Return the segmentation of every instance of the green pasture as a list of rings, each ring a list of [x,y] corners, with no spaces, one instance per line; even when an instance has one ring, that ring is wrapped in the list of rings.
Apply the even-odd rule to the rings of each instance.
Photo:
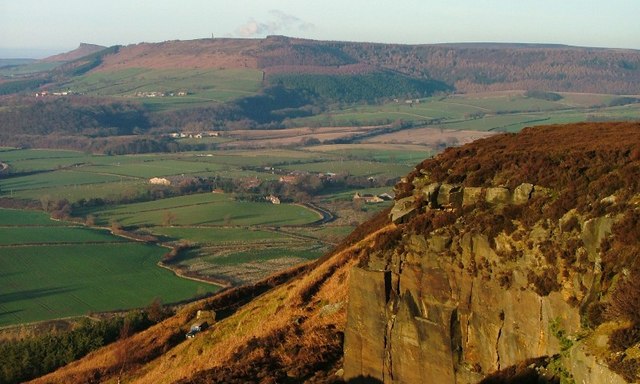
[[[14,191],[3,189],[0,192],[0,196],[26,199],[39,200],[46,197],[52,201],[63,199],[73,202],[83,199],[99,198],[104,199],[116,199],[123,196],[130,197],[134,197],[142,193],[148,188],[148,184],[147,180],[134,180],[123,178],[121,181],[108,183],[63,185],[41,189],[27,189],[19,191]],[[0,190],[2,184],[0,181]]]
[[[563,99],[556,101],[550,101],[529,97],[525,97],[523,93],[513,92],[459,95],[421,99],[419,103],[405,104],[403,99],[397,102],[389,102],[382,105],[364,105],[334,110],[316,116],[294,119],[296,124],[345,125],[387,124],[399,120],[410,122],[417,122],[438,119],[453,129],[492,130],[515,132],[527,126],[547,124],[546,119],[551,123],[561,123],[583,121],[593,117],[605,119],[640,119],[637,105],[618,107],[606,107],[616,96],[609,95],[562,93]]]
[[[425,147],[424,150],[413,150],[383,149],[385,145],[380,145],[379,148],[358,148],[357,146],[347,145],[342,148],[338,145],[334,146],[328,146],[325,150],[321,146],[316,149],[319,153],[330,153],[345,158],[386,163],[410,165],[412,166],[421,161],[434,155],[434,151]]]
[[[97,165],[81,167],[79,171],[90,173],[120,175],[146,179],[156,177],[197,173],[202,172],[210,172],[222,169],[222,165],[193,161],[187,161],[176,159],[165,159],[161,158],[153,159],[146,159],[142,158],[137,161],[128,161],[121,164]]]
[[[106,311],[146,306],[155,298],[159,297],[166,303],[177,302],[205,292],[218,290],[216,286],[200,283],[178,278],[170,271],[160,268],[156,264],[167,250],[160,247],[134,243],[115,244],[88,244],[6,247],[0,248],[0,326],[28,322],[83,315],[96,311]]]
[[[5,149],[0,152],[0,161],[8,163],[11,168],[12,172],[28,172],[53,170],[89,161],[92,157],[81,152],[60,150],[14,149]]]
[[[0,209],[0,226],[24,227],[35,226],[60,226],[65,224],[63,222],[51,220],[48,214],[40,211],[31,211],[12,209]],[[0,233],[0,237],[4,232],[4,227]]]
[[[490,113],[522,112],[537,111],[549,111],[567,108],[567,106],[562,104],[562,100],[556,101],[549,101],[535,98],[531,98],[520,95],[509,94],[503,95],[498,94],[496,95],[482,96],[472,95],[457,97],[451,97],[441,102],[444,104],[457,104],[477,108],[482,111]]]
[[[20,76],[48,71],[53,69],[61,65],[63,63],[55,62],[48,62],[39,61],[35,62],[21,65],[12,66],[8,66],[0,68],[0,77],[7,77]]]
[[[50,226],[44,226],[42,227],[3,227],[0,231],[0,254],[3,250],[2,245],[41,244],[50,244],[61,243],[68,244],[73,243],[84,244],[111,243],[124,242],[122,238],[113,236],[109,232],[80,227]]]
[[[549,120],[549,114],[540,115],[532,114],[508,114],[506,115],[496,115],[486,116],[482,118],[447,123],[443,123],[441,127],[446,129],[461,130],[492,131],[512,131],[515,129],[519,130],[523,127],[528,126],[544,124],[548,124]]]
[[[33,159],[63,159],[85,157],[86,155],[79,151],[63,150],[33,149],[18,149],[5,147],[0,150],[0,156],[3,161],[8,161],[17,160],[21,161]]]
[[[35,190],[45,190],[52,187],[81,185],[114,182],[122,180],[118,176],[84,172],[72,170],[62,170],[58,171],[17,177],[8,178],[0,180],[0,189],[5,192],[10,191]]]
[[[73,91],[91,95],[128,97],[141,101],[154,110],[177,108],[207,102],[222,102],[243,96],[254,94],[260,90],[263,72],[251,69],[166,69],[162,70],[156,69],[131,68],[122,70],[91,73],[74,80],[62,87]],[[162,92],[168,96],[162,97],[136,97],[137,92]],[[187,92],[188,96],[176,96],[181,91]],[[168,94],[174,92],[174,97]]]
[[[299,225],[307,224],[318,220],[319,216],[314,212],[301,206],[285,204],[275,205],[264,202],[249,202],[235,201],[231,196],[218,194],[206,193],[165,199],[147,202],[117,206],[112,208],[91,210],[86,212],[94,215],[98,224],[107,225],[114,220],[125,226],[164,226],[168,214],[173,215],[172,224],[182,226],[214,225],[237,226],[262,225],[266,226]]]

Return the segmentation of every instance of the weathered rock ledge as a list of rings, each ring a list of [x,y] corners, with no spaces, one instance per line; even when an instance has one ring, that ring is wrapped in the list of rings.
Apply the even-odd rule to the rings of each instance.
[[[626,382],[592,356],[586,343],[581,339],[581,311],[597,289],[598,276],[601,272],[598,254],[600,241],[610,234],[614,218],[606,217],[587,220],[572,211],[555,224],[540,226],[517,238],[501,233],[494,239],[466,230],[464,224],[456,224],[457,229],[441,228],[429,233],[404,233],[398,244],[391,248],[371,252],[368,259],[352,270],[350,279],[348,315],[345,337],[344,378],[370,377],[386,383],[476,383],[489,374],[533,358],[548,356],[578,383],[622,383]],[[389,216],[400,226],[426,209],[449,210],[482,202],[492,204],[524,204],[537,194],[549,194],[549,189],[523,183],[512,191],[506,188],[472,188],[440,183],[422,183],[414,180],[414,195],[397,200]],[[573,238],[581,241],[576,253],[582,255],[579,272],[562,261],[552,268],[545,265],[542,245],[550,243],[564,244]],[[531,280],[532,276],[548,276],[560,284],[558,289],[540,295]],[[574,215],[580,224],[578,229],[570,234],[560,226]],[[518,255],[505,258],[505,254]]]

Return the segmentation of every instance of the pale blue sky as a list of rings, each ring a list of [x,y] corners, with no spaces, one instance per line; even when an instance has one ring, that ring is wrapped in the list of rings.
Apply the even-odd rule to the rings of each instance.
[[[107,46],[180,39],[184,40],[211,37],[263,37],[269,34],[278,34],[315,39],[420,44],[455,42],[505,42],[556,43],[573,45],[640,49],[640,0],[394,0],[191,0],[169,1],[125,0],[0,0],[0,57],[21,56],[27,53],[43,55],[73,49],[81,42],[93,43]]]

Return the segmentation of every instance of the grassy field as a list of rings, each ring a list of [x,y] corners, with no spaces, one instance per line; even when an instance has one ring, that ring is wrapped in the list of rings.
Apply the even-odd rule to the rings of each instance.
[[[88,184],[99,184],[103,183],[116,182],[121,180],[119,176],[96,173],[90,173],[72,170],[62,170],[62,171],[30,175],[20,177],[5,179],[0,182],[0,188],[4,191],[12,191],[16,192],[24,190],[43,190],[63,186],[76,186]]]
[[[29,74],[33,74],[48,71],[54,69],[62,64],[58,62],[44,62],[38,61],[36,62],[23,65],[13,66],[9,66],[0,68],[0,77],[6,77],[21,76]]]
[[[0,196],[7,196],[15,198],[38,200],[45,196],[53,200],[66,199],[72,202],[82,199],[99,198],[116,199],[120,196],[132,197],[142,193],[149,188],[148,182],[149,178],[176,176],[220,177],[233,179],[254,178],[261,180],[277,180],[280,176],[265,172],[256,172],[245,167],[264,167],[287,163],[304,163],[341,158],[339,154],[322,153],[298,150],[263,150],[259,151],[233,150],[218,152],[200,152],[114,156],[92,155],[71,151],[37,150],[18,150],[2,149],[0,153],[0,160],[9,164],[12,177],[0,179]]]
[[[261,71],[250,69],[170,69],[162,70],[152,69],[133,68],[108,72],[95,72],[81,77],[63,86],[63,88],[88,95],[125,97],[140,101],[152,110],[175,109],[185,107],[190,107],[213,102],[224,102],[232,99],[257,93],[261,87],[262,75]],[[140,93],[158,92],[165,93],[165,97],[139,97]],[[178,96],[178,92],[186,92],[186,96]],[[175,96],[168,96],[171,92]]]
[[[61,226],[65,224],[58,221],[51,220],[48,215],[40,211],[30,211],[11,209],[0,209],[0,226],[22,227],[43,226]]]
[[[385,144],[381,145],[360,143],[361,144],[344,144],[322,145],[310,147],[309,150],[318,152],[320,154],[329,154],[343,158],[394,164],[402,164],[412,166],[425,159],[434,155],[435,151],[431,147],[416,145],[397,145]]]
[[[101,231],[80,227],[52,226],[35,227],[3,227],[0,233],[0,246],[5,245],[12,245],[35,244],[43,245],[60,243],[67,244],[82,244],[119,243],[124,241],[122,238],[116,237],[105,231]]]
[[[148,305],[154,298],[160,297],[164,302],[174,302],[190,298],[198,294],[218,290],[217,286],[191,281],[176,277],[173,273],[155,265],[166,252],[165,248],[128,241],[111,235],[104,231],[72,226],[49,220],[46,213],[0,209],[0,222],[3,226],[0,230],[0,326],[28,322],[83,315],[90,312],[126,309]]]
[[[98,209],[85,212],[92,214],[96,217],[96,224],[107,225],[114,220],[125,226],[161,226],[165,224],[167,212],[171,212],[175,216],[171,224],[183,226],[226,226],[231,225],[238,226],[266,226],[299,225],[308,224],[321,218],[316,213],[301,206],[285,204],[280,205],[258,202],[248,202],[236,201],[229,195],[207,193],[184,196],[134,204],[129,204],[106,209]]]
[[[419,103],[408,104],[392,102],[381,105],[368,105],[332,110],[320,115],[293,120],[300,125],[349,125],[386,124],[400,120],[417,123],[438,120],[437,124],[449,129],[484,130],[515,132],[527,126],[556,123],[583,121],[591,118],[616,119],[640,119],[640,111],[637,104],[623,107],[607,107],[616,96],[610,95],[562,93],[563,98],[557,101],[550,101],[526,97],[523,91],[508,91],[477,94],[442,96],[421,99]]]

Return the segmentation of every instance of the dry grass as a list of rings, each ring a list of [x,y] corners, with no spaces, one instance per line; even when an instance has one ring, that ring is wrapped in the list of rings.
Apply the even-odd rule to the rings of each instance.
[[[302,128],[295,128],[276,130],[253,130],[247,131],[243,130],[227,132],[225,137],[231,137],[237,141],[221,144],[221,147],[230,148],[264,148],[288,146],[303,144],[306,140],[315,139],[321,141],[333,140],[341,138],[346,138],[366,132],[377,127],[333,127],[311,128],[306,127]]]
[[[404,151],[426,151],[430,149],[427,146],[412,144],[368,143],[369,144],[361,143],[356,144],[331,144],[321,145],[305,148],[309,151],[320,152],[334,152],[354,150],[354,149],[361,150],[368,150],[372,151],[379,150],[385,150],[389,151],[393,150]]]
[[[415,128],[377,136],[363,141],[366,143],[383,143],[400,144],[423,145],[434,146],[440,143],[445,143],[459,145],[465,144],[481,138],[488,137],[496,133],[491,132],[487,132],[464,130],[450,130],[435,128]]]

